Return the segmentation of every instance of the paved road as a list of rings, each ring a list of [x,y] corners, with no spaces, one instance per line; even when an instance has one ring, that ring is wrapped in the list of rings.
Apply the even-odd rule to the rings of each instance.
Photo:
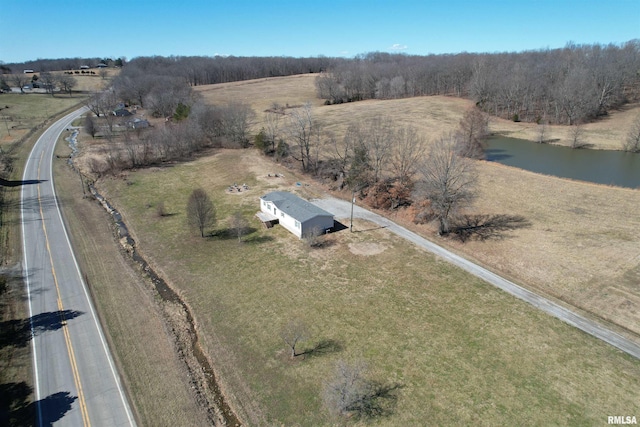
[[[516,284],[445,249],[396,224],[392,221],[358,206],[354,206],[353,217],[365,219],[388,229],[399,236],[439,256],[476,276],[530,304],[595,337],[606,342],[635,357],[640,359],[640,345],[604,327],[598,323],[573,312],[547,299],[521,287]],[[336,218],[349,219],[351,206],[349,202],[329,197],[310,201],[323,209],[334,214]]]
[[[62,219],[53,184],[52,171],[53,150],[58,137],[84,109],[80,109],[53,124],[37,141],[27,161],[22,182],[12,182],[22,186],[22,229],[24,254],[23,267],[26,280],[32,331],[32,346],[34,366],[34,383],[38,426],[134,426],[135,422],[121,386],[120,381],[86,287],[74,256]]]

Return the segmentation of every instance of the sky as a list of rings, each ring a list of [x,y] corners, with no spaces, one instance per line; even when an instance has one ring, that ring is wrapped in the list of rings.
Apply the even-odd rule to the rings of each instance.
[[[0,0],[0,62],[9,63],[40,59],[100,57],[131,59],[140,56],[204,56],[227,55],[239,56],[348,57],[370,52],[398,52],[415,55],[469,52],[517,52],[528,50],[563,48],[569,41],[578,44],[620,44],[633,39],[640,39],[640,0],[391,0],[268,0],[107,0]]]

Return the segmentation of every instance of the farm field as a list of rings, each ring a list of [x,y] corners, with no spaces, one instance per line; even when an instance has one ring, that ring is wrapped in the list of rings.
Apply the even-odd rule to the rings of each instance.
[[[323,189],[251,151],[221,150],[192,162],[134,172],[102,181],[101,187],[107,197],[116,204],[131,227],[142,252],[173,285],[192,308],[203,343],[221,379],[222,387],[241,419],[249,424],[320,425],[332,423],[323,407],[321,393],[338,360],[366,360],[372,378],[391,388],[397,400],[388,399],[388,413],[378,421],[383,425],[438,424],[450,423],[491,425],[520,423],[584,425],[602,423],[610,413],[635,413],[639,409],[636,397],[640,391],[640,363],[474,278],[370,224],[356,223],[357,234],[344,231],[330,235],[325,247],[313,250],[281,228],[265,230],[254,217],[259,196],[272,189],[287,189],[307,197],[320,195]],[[189,192],[195,187],[205,187],[216,205],[218,221],[211,237],[201,239],[187,230],[184,208]],[[282,325],[293,318],[301,318],[314,332],[301,348],[309,350],[328,342],[332,344],[292,362],[278,334]],[[239,211],[250,221],[252,231],[241,244],[227,233],[229,217]],[[251,190],[235,195],[224,191],[232,182],[246,183]],[[159,218],[155,208],[161,201],[170,215]],[[283,173],[284,178],[269,178],[275,173]]]

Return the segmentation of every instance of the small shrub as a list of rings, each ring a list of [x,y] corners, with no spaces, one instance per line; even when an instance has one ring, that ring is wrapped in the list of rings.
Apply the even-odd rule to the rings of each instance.
[[[168,215],[165,205],[164,201],[162,201],[158,203],[156,207],[156,212],[159,218],[160,217],[164,217]]]
[[[323,230],[318,227],[314,227],[310,232],[306,233],[303,237],[304,242],[311,248],[317,248],[323,246],[324,240],[323,236],[324,236]]]

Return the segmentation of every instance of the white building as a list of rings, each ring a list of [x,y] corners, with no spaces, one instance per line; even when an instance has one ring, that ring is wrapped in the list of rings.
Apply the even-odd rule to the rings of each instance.
[[[300,238],[304,236],[318,231],[323,233],[334,227],[334,215],[306,201],[291,193],[282,191],[275,191],[265,195],[260,198],[260,205],[261,211],[258,215],[263,222],[272,224],[278,223],[295,235]]]

